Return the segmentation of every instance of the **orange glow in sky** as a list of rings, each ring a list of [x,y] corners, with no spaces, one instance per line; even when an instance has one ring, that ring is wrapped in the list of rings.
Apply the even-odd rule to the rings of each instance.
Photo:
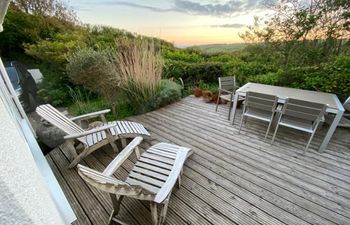
[[[239,37],[239,33],[243,32],[247,26],[253,23],[254,16],[261,16],[264,12],[262,5],[262,0],[178,0],[145,0],[123,1],[103,1],[91,0],[89,1],[77,0],[70,3],[82,22],[93,24],[106,25],[149,36],[161,38],[178,45],[191,45],[221,43],[238,43],[243,42]]]

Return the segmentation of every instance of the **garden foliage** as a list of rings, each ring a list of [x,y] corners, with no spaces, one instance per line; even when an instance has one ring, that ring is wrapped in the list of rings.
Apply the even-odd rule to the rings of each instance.
[[[23,59],[34,67],[38,67],[43,71],[44,79],[40,92],[44,100],[55,105],[67,105],[78,102],[69,93],[89,90],[91,93],[86,107],[79,99],[80,109],[74,111],[86,112],[89,105],[104,106],[117,105],[135,113],[144,112],[163,106],[179,99],[182,92],[186,93],[202,81],[212,90],[219,76],[235,76],[239,86],[249,82],[254,82],[335,93],[342,99],[350,94],[350,39],[349,6],[348,1],[338,1],[318,0],[312,8],[308,5],[300,5],[301,1],[285,0],[276,5],[274,16],[267,17],[262,20],[257,19],[254,26],[249,27],[248,31],[240,36],[250,43],[240,50],[208,54],[197,48],[180,49],[165,41],[153,38],[139,36],[123,30],[102,26],[83,25],[78,23],[73,12],[57,1],[52,1],[51,9],[47,11],[38,8],[35,13],[26,10],[30,5],[21,5],[24,1],[13,1],[5,18],[4,31],[0,35],[1,56],[9,60]],[[186,89],[168,79],[177,80],[182,77]],[[259,21],[263,21],[265,25],[259,27]]]

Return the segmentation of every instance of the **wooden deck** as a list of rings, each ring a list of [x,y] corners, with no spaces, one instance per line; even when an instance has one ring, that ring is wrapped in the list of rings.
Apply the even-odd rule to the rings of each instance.
[[[267,142],[263,140],[266,124],[249,120],[239,135],[237,131],[241,112],[239,110],[233,127],[227,119],[228,107],[221,105],[216,113],[214,104],[206,104],[201,100],[190,96],[177,103],[149,113],[129,119],[140,122],[151,132],[154,142],[164,141],[192,147],[194,154],[187,160],[184,172],[182,188],[174,191],[170,203],[166,224],[190,224],[194,225],[213,224],[293,224],[297,225],[310,224],[350,224],[350,131],[341,129],[337,131],[326,151],[322,154],[315,152],[325,132],[324,128],[318,132],[307,154],[301,155],[306,142],[307,135],[292,130],[281,128],[273,146],[269,144],[270,136]],[[69,163],[64,151],[58,148],[47,155],[47,159],[73,208],[78,218],[75,224],[106,224],[111,208],[109,196],[88,185],[80,178],[75,169],[68,169]],[[122,219],[131,224],[151,225],[149,208],[147,203],[124,197],[120,214]],[[82,163],[101,172],[114,156],[109,149],[103,149],[86,158]],[[120,178],[124,177],[133,164],[131,159],[115,175]]]

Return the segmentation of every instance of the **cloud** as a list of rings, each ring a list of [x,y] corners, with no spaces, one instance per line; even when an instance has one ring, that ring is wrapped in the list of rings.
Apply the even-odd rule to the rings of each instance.
[[[145,9],[157,12],[166,12],[173,11],[175,10],[171,8],[165,9],[167,8],[162,8],[150,6],[135,3],[123,1],[99,1],[98,4],[115,5],[119,5],[131,7]]]
[[[215,27],[228,28],[241,28],[247,26],[244,24],[232,23],[234,24],[225,24],[215,25],[211,25],[211,27]]]
[[[265,0],[230,0],[223,3],[218,3],[216,0],[215,3],[203,3],[197,2],[190,0],[173,0],[171,6],[167,8],[163,8],[135,3],[124,1],[101,1],[97,4],[120,5],[131,7],[145,9],[157,12],[168,12],[172,11],[195,15],[200,15],[223,16],[230,16],[237,13],[241,13],[260,8],[262,8],[263,4]]]
[[[229,16],[239,12],[248,11],[256,8],[261,6],[260,1],[258,0],[252,0],[244,1],[234,0],[228,1],[225,3],[218,3],[214,4],[210,3],[208,4],[204,4],[192,1],[184,0],[175,0],[175,8],[179,11],[190,14],[202,15],[223,16]]]

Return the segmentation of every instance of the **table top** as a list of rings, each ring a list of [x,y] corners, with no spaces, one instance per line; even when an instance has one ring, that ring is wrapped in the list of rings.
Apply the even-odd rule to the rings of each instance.
[[[335,94],[321,92],[305,90],[300,89],[283,87],[277,86],[268,85],[253,83],[248,83],[243,86],[239,88],[236,92],[241,93],[245,93],[249,91],[257,92],[267,94],[275,95],[279,98],[283,100],[287,98],[292,98],[312,102],[318,103],[325,104],[330,108],[338,110],[344,110],[338,98]]]

